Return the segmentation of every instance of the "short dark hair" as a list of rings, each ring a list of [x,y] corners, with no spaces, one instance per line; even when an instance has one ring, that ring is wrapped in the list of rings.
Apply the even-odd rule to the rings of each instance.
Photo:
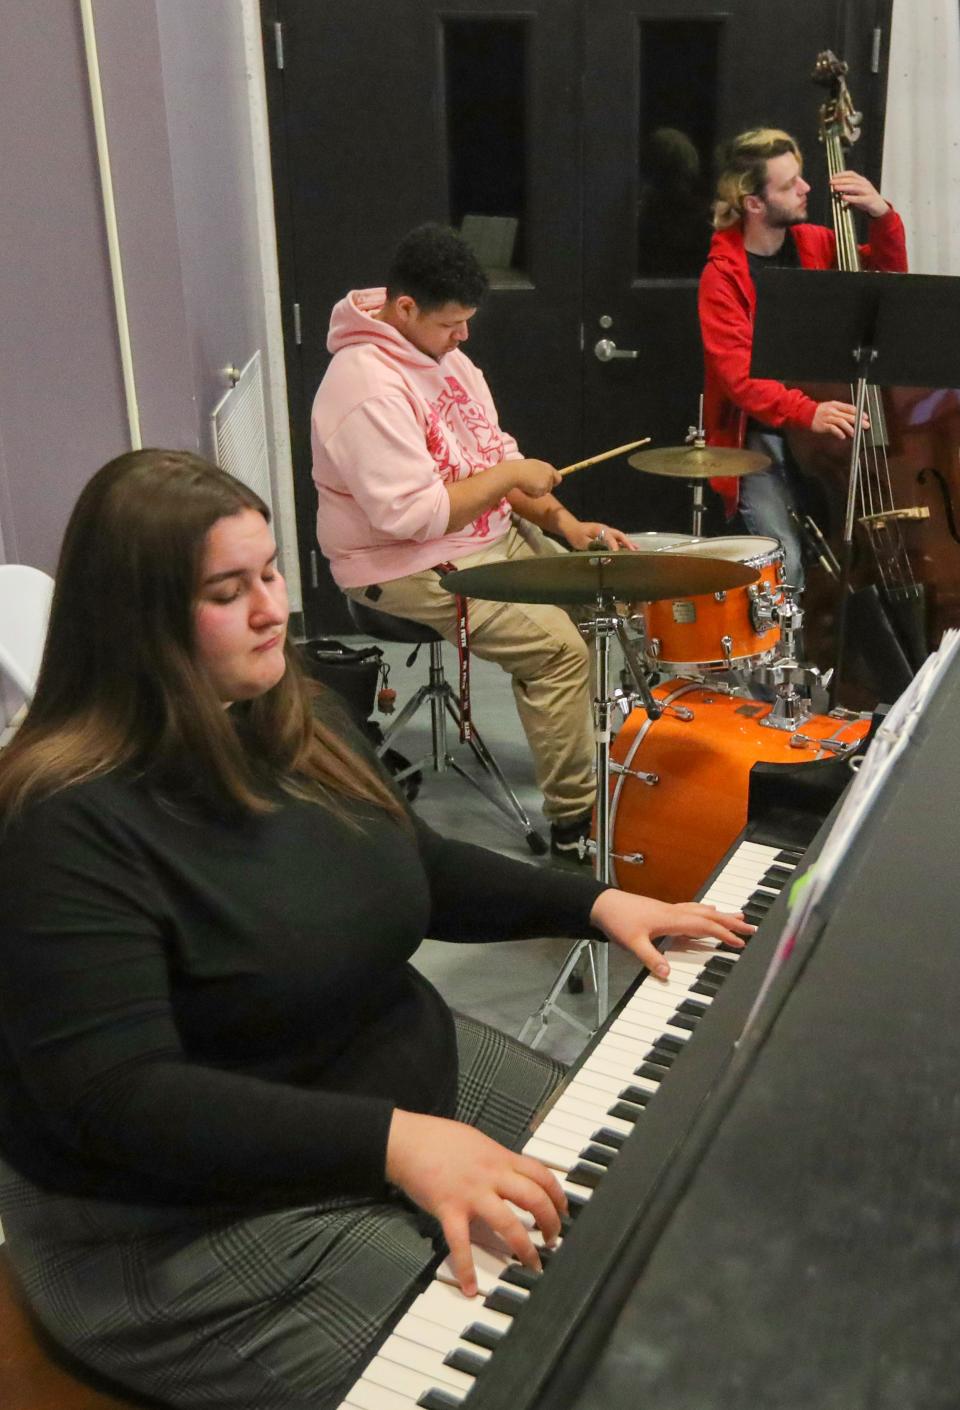
[[[474,252],[462,237],[450,227],[431,223],[416,228],[406,235],[395,250],[387,275],[386,297],[389,301],[404,294],[414,299],[421,310],[427,313],[448,303],[456,303],[466,308],[477,308],[487,290],[488,279]]]

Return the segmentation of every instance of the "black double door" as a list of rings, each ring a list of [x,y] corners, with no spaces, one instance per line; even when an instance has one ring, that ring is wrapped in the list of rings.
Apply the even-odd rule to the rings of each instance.
[[[262,0],[306,626],[312,631],[342,626],[342,610],[315,543],[315,498],[310,475],[309,410],[326,365],[329,309],[350,288],[382,283],[388,255],[404,232],[427,219],[451,222],[468,233],[490,273],[491,290],[474,322],[468,353],[485,369],[504,425],[516,435],[524,451],[562,465],[646,435],[660,446],[679,444],[696,414],[703,373],[696,315],[696,282],[706,252],[714,146],[723,137],[757,124],[788,128],[800,139],[815,192],[813,218],[826,219],[825,179],[817,148],[818,92],[809,79],[817,51],[830,46],[847,58],[865,135],[854,163],[879,180],[889,0],[680,0],[522,0],[517,8],[480,0]],[[622,459],[569,476],[561,493],[574,512],[631,529],[688,530],[691,512],[688,486],[631,470]]]

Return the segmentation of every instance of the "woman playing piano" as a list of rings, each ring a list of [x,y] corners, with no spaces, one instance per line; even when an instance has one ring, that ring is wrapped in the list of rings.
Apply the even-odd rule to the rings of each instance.
[[[678,932],[738,943],[750,926],[703,906],[662,904],[441,838],[410,813],[325,696],[314,702],[287,638],[287,600],[265,504],[237,481],[191,454],[144,450],[119,457],[96,474],[81,495],[65,535],[41,677],[28,717],[0,760],[0,1204],[10,1257],[34,1312],[56,1341],[113,1383],[171,1406],[246,1410],[333,1405],[443,1247],[465,1292],[476,1287],[467,1226],[482,1217],[525,1265],[538,1266],[538,1254],[515,1209],[528,1211],[548,1241],[557,1235],[566,1197],[548,1168],[511,1150],[561,1075],[560,1065],[449,1009],[409,962],[423,935],[463,942],[599,930],[659,973],[666,967],[650,936]]]

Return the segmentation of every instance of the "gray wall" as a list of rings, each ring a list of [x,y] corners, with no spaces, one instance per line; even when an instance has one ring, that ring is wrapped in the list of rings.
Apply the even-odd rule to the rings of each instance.
[[[52,570],[68,509],[91,472],[126,444],[125,413],[78,9],[72,0],[5,0],[0,65],[0,443],[0,526],[6,558]]]
[[[263,280],[258,245],[242,5],[240,0],[92,0],[141,429],[141,444],[210,450],[209,414],[228,386],[222,370],[266,348]],[[0,490],[0,560],[23,561],[53,572],[65,523],[81,488],[102,463],[131,447],[81,21],[78,0],[3,0],[3,42],[0,46]]]
[[[94,0],[94,14],[143,444],[210,450],[209,413],[228,386],[222,370],[266,346],[261,269],[257,236],[241,3],[230,0]],[[95,468],[130,445],[81,29],[77,0],[4,0],[4,41],[0,58],[0,178],[4,195],[0,210],[0,530],[7,557],[53,571],[62,530],[78,492]]]

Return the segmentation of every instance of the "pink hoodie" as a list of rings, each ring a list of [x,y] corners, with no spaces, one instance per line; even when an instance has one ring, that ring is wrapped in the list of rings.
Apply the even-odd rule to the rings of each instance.
[[[319,498],[316,536],[341,587],[362,586],[398,578],[480,550],[504,537],[510,522],[510,507],[506,499],[457,533],[445,534],[450,503],[443,485],[520,455],[515,440],[500,429],[491,394],[479,369],[457,348],[437,361],[415,348],[399,331],[371,316],[384,304],[385,289],[354,290],[333,309],[327,347],[335,354],[318,390],[312,410],[313,475]]]

